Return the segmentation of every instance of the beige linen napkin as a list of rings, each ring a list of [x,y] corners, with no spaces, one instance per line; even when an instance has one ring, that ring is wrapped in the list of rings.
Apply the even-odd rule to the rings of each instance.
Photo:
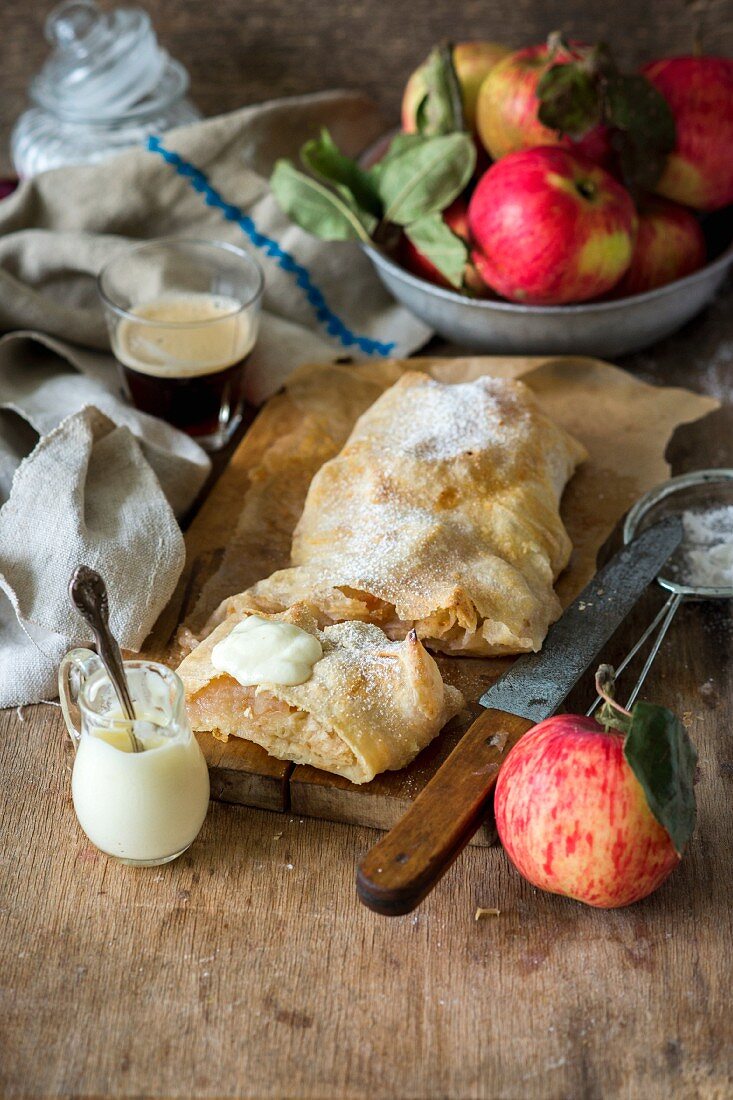
[[[191,505],[210,468],[198,445],[160,421],[130,409],[120,397],[94,278],[105,261],[133,241],[169,235],[219,239],[250,248],[241,229],[157,153],[136,149],[95,166],[61,169],[25,182],[14,195],[0,203],[0,331],[7,333],[0,342],[0,706],[24,704],[54,694],[57,662],[68,647],[88,641],[82,624],[69,607],[66,586],[73,567],[81,561],[100,570],[109,583],[113,628],[125,648],[138,649],[174,587],[183,566],[184,546],[176,519]],[[350,155],[374,141],[384,127],[373,105],[356,94],[328,93],[256,106],[168,133],[163,144],[200,170],[225,201],[239,207],[307,269],[333,311],[358,335],[394,344],[395,354],[406,355],[424,342],[430,331],[391,300],[378,282],[365,255],[353,244],[324,244],[288,223],[271,195],[266,181],[278,156],[296,157],[301,144],[325,125]],[[248,395],[257,403],[276,391],[295,365],[351,354],[327,334],[293,277],[263,252],[257,253],[267,276],[261,335],[248,369]]]

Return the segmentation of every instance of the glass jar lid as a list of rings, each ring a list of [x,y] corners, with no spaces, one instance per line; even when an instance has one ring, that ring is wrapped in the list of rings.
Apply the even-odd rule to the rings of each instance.
[[[148,15],[139,8],[121,8],[108,13],[102,12],[93,0],[66,0],[50,12],[45,27],[46,38],[54,48],[39,75],[30,84],[30,96],[36,104],[58,117],[71,121],[101,121],[135,116],[142,109],[145,113],[162,110],[185,94],[188,84],[187,73],[160,46]]]

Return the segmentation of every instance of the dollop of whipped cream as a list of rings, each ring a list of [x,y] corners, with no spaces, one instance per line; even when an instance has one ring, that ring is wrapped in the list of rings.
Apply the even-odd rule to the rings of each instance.
[[[312,676],[314,664],[323,657],[322,645],[317,638],[293,624],[277,620],[269,620],[253,614],[236,625],[230,633],[212,648],[211,661],[214,668],[231,676],[243,686],[253,686],[267,683],[293,686],[306,682]]]

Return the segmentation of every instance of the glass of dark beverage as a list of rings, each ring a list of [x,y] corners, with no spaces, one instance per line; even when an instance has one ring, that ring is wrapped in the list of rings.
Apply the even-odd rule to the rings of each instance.
[[[98,282],[115,358],[118,363],[126,396],[137,409],[161,418],[195,438],[206,450],[217,450],[229,440],[241,420],[244,397],[245,365],[255,344],[264,279],[260,266],[247,252],[223,242],[169,238],[136,245],[111,259],[101,271]]]

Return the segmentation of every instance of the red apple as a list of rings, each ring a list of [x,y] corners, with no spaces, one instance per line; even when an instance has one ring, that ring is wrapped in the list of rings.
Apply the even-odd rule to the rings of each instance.
[[[624,735],[616,730],[606,731],[595,719],[561,714],[538,724],[511,750],[500,772],[495,791],[495,810],[498,833],[508,856],[519,872],[536,886],[604,909],[629,905],[654,891],[680,862],[667,832],[651,813],[642,788],[624,757]]]
[[[706,258],[705,240],[698,220],[689,210],[678,204],[662,198],[649,198],[640,205],[638,216],[638,229],[630,266],[613,291],[613,297],[633,295],[659,287],[690,274],[703,266]]]
[[[539,146],[558,144],[577,151],[599,164],[608,165],[612,152],[606,127],[599,126],[576,142],[543,125],[538,118],[539,103],[537,88],[539,81],[551,64],[564,64],[573,59],[569,54],[561,50],[555,53],[551,61],[549,47],[545,44],[519,50],[498,63],[481,83],[476,106],[476,127],[481,141],[492,158],[496,160],[512,152]]]
[[[506,46],[486,41],[472,41],[454,45],[452,55],[454,65],[461,89],[465,122],[469,131],[475,131],[476,102],[481,84],[489,71],[509,52]],[[402,105],[402,127],[405,132],[415,132],[417,128],[416,114],[418,106],[425,94],[424,71],[424,62],[410,77],[404,91]]]
[[[631,262],[637,215],[629,193],[601,167],[557,145],[512,153],[490,167],[478,183],[469,205],[469,228],[474,244],[473,261],[486,285],[510,300],[533,304],[560,304],[584,301],[605,293],[617,283]]]
[[[401,240],[398,258],[403,266],[420,278],[439,286],[453,290],[457,290],[432,263],[429,259],[422,254],[406,235]],[[469,244],[468,215],[467,200],[460,195],[442,214],[443,220],[453,232]],[[464,285],[476,295],[485,294],[487,289],[477,273],[473,263],[468,261],[464,276]]]
[[[656,189],[659,194],[699,210],[715,210],[733,202],[733,60],[713,57],[681,57],[650,62],[641,70],[665,98],[671,109],[676,125],[676,144]]]

